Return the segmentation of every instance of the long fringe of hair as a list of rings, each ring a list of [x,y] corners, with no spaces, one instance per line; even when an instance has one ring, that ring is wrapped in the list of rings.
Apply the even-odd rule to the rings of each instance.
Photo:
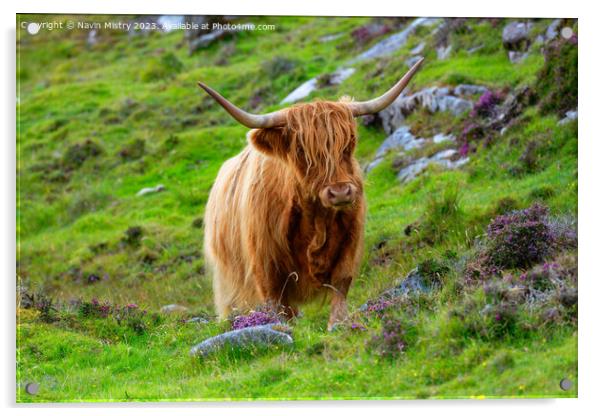
[[[346,153],[351,153],[355,147],[357,138],[356,125],[352,112],[344,102],[336,102],[317,101],[310,103],[306,103],[293,106],[287,111],[287,136],[290,141],[289,161],[298,166],[303,165],[307,168],[305,174],[315,188],[334,182],[341,168],[341,160]]]

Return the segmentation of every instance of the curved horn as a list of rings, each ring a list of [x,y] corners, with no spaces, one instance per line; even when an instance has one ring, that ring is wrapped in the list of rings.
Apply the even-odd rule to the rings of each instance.
[[[352,112],[355,117],[363,115],[372,114],[379,112],[391,104],[401,93],[418,70],[425,58],[421,58],[391,89],[381,96],[370,101],[358,102],[353,102],[348,105],[351,107]]]
[[[203,89],[219,104],[236,120],[243,125],[250,128],[266,128],[282,126],[285,124],[286,119],[284,110],[281,110],[266,114],[258,115],[249,113],[237,107],[214,90],[200,81],[198,85]]]

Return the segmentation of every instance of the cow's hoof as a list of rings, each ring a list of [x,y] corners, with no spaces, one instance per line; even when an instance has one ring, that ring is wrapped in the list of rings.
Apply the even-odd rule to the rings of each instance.
[[[336,332],[341,330],[345,327],[344,323],[340,322],[336,322],[332,324],[330,324],[328,325],[327,330],[329,332]]]

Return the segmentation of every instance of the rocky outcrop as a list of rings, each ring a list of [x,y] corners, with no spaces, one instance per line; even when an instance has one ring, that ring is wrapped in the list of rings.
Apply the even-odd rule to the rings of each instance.
[[[350,64],[389,55],[395,52],[406,45],[408,39],[416,30],[419,26],[431,26],[436,24],[441,20],[437,18],[428,18],[422,17],[414,20],[405,28],[402,31],[389,36],[377,43],[366,51],[357,56],[350,61]]]
[[[430,164],[435,164],[443,167],[447,169],[455,169],[465,164],[469,161],[469,157],[464,157],[458,158],[458,152],[454,149],[448,149],[441,151],[430,157],[422,157],[411,162],[399,170],[396,178],[402,183],[406,183],[417,177],[420,174],[427,169]]]
[[[432,113],[440,111],[450,111],[453,115],[458,116],[472,109],[473,105],[471,101],[454,95],[450,89],[446,87],[430,87],[410,95],[401,94],[389,107],[379,113],[384,129],[387,134],[391,134],[397,129],[402,126],[406,117],[418,108],[426,108]]]

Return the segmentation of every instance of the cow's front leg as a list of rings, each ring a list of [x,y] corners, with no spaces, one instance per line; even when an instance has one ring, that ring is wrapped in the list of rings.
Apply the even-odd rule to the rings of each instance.
[[[363,243],[363,204],[351,222],[347,224],[344,245],[339,257],[339,261],[332,271],[331,276],[332,294],[330,318],[328,324],[328,331],[332,330],[337,323],[341,323],[347,320],[348,316],[347,304],[346,300],[349,288],[354,277],[358,275],[362,253]]]
[[[336,324],[342,323],[346,321],[348,317],[348,309],[346,299],[348,290],[352,280],[353,279],[350,277],[339,279],[336,283],[336,287],[334,284],[330,287],[332,291],[331,306],[330,316],[327,327],[328,331],[332,331]]]

